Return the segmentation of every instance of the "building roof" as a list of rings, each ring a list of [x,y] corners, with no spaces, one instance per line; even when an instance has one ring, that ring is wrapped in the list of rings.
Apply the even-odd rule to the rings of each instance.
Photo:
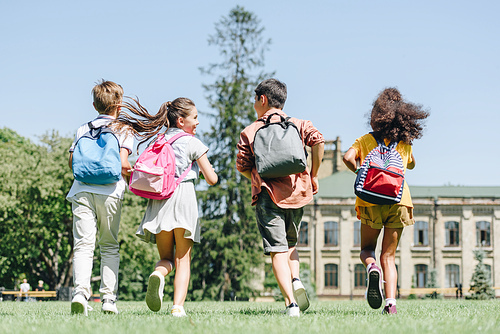
[[[500,198],[500,186],[455,186],[450,185],[446,186],[410,186],[410,190],[412,198],[494,198]],[[341,171],[319,180],[319,190],[315,197],[324,198],[354,198],[354,188],[355,174],[350,171]]]

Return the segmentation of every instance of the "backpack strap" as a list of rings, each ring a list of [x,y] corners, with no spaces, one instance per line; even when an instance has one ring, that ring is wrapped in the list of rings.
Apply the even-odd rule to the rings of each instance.
[[[180,132],[182,133],[179,133],[170,138],[167,142],[167,144],[172,144],[178,139],[185,136],[194,136],[192,135],[184,132]],[[193,161],[188,167],[179,177],[176,181],[176,185],[178,186],[187,175],[192,168],[193,164]]]
[[[283,122],[287,121],[290,117],[287,118],[287,119],[278,113],[276,112],[277,113],[273,113],[269,115],[265,122],[266,124],[270,124],[271,120],[274,115],[276,115],[280,116],[281,122]]]

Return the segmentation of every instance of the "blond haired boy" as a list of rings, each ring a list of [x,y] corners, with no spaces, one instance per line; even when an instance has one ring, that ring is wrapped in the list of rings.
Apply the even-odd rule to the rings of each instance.
[[[68,201],[72,202],[74,246],[73,270],[74,287],[70,313],[87,315],[90,308],[88,300],[92,294],[91,285],[92,266],[96,240],[99,246],[101,255],[101,282],[100,291],[103,304],[102,312],[118,314],[116,303],[118,285],[119,255],[118,235],[123,195],[127,185],[125,180],[130,174],[131,165],[128,161],[128,156],[132,151],[134,142],[133,137],[124,131],[114,133],[119,141],[122,176],[118,182],[106,184],[94,184],[82,182],[75,180],[67,196]],[[92,90],[93,100],[93,106],[100,115],[91,122],[94,127],[107,126],[118,116],[123,97],[123,88],[114,82],[101,80]],[[90,130],[89,124],[85,123],[78,129],[73,143],[70,149],[69,165],[72,169],[73,152],[77,141]]]

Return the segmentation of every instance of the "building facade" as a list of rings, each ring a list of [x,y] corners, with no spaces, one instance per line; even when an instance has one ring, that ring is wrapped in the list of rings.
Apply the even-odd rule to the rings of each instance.
[[[398,270],[398,284],[401,289],[426,287],[432,275],[437,287],[446,288],[461,284],[466,295],[477,262],[474,258],[474,251],[481,249],[485,252],[484,263],[491,274],[492,285],[500,287],[500,187],[436,186],[410,186],[414,207],[415,225],[404,229],[396,255],[396,263]],[[320,171],[320,189],[313,202],[306,205],[297,248],[302,262],[306,263],[310,266],[318,296],[323,298],[358,296],[364,296],[366,285],[366,271],[359,258],[360,246],[360,222],[354,209],[355,197],[353,190],[355,175],[344,167],[341,161],[340,138],[326,143],[325,158]],[[376,250],[381,251],[381,237]],[[496,289],[496,295],[500,297],[500,290]]]

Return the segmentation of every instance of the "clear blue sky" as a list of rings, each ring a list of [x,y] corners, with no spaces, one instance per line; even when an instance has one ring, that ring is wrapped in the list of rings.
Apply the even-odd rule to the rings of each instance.
[[[266,71],[276,71],[276,77],[287,83],[289,97],[284,110],[290,115],[311,119],[327,139],[341,138],[344,151],[359,136],[369,131],[366,116],[376,95],[386,86],[397,86],[408,100],[424,105],[431,113],[423,138],[413,143],[417,166],[406,174],[410,185],[500,185],[500,149],[498,144],[500,119],[500,4],[496,1],[428,1],[369,1],[272,1],[268,0],[238,1],[219,0],[215,1],[37,1],[1,1],[0,6],[0,114],[0,127],[8,127],[31,139],[55,128],[62,135],[73,136],[78,126],[95,116],[90,91],[100,77],[123,85],[126,95],[137,95],[149,111],[156,112],[162,103],[179,96],[192,97],[200,110],[209,112],[202,84],[213,82],[214,78],[200,75],[199,67],[221,60],[216,47],[208,46],[207,37],[214,32],[214,24],[237,4],[255,13],[265,28],[264,36],[272,39],[271,49],[266,55]],[[202,118],[201,130],[208,125],[208,120]]]

